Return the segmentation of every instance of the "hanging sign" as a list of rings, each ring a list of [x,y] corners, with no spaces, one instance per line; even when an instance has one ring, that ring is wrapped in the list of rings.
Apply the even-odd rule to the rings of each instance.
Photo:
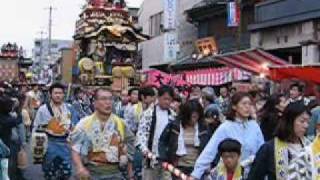
[[[165,38],[164,43],[164,61],[167,62],[173,61],[176,60],[177,56],[177,37],[175,33],[165,33],[164,38]]]
[[[176,17],[177,5],[177,1],[175,0],[164,0],[164,29],[168,30],[172,30],[176,28]]]
[[[227,13],[228,13],[227,16],[227,23],[228,27],[238,27],[240,23],[240,14],[241,16],[240,8],[239,4],[237,2],[233,1],[234,2],[228,2],[227,9],[228,10]]]
[[[215,40],[214,37],[206,37],[208,38],[203,38],[196,41],[196,46],[199,53],[205,56],[212,54],[217,54],[218,52],[218,48]]]

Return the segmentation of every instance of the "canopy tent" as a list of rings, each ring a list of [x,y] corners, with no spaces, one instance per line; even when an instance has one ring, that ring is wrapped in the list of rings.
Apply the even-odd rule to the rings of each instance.
[[[196,85],[201,85],[208,86],[206,85],[214,86],[218,86],[232,82],[239,81],[245,81],[250,79],[251,75],[252,74],[248,72],[237,68],[222,67],[224,68],[211,68],[201,69],[190,71],[183,71],[182,74],[184,74],[185,78],[186,81],[191,84]]]
[[[320,84],[320,64],[315,64],[317,65],[307,65],[303,66],[299,65],[292,65],[283,67],[273,66],[275,67],[270,67],[270,78],[275,81],[280,81],[286,79],[290,79],[295,78],[301,80],[318,84]]]
[[[288,62],[269,53],[260,49],[251,49],[247,50],[241,51],[236,52],[213,56],[214,60],[229,67],[233,67],[242,69],[246,71],[248,71],[255,74],[263,74],[268,77],[270,76],[270,71],[269,67],[274,66],[285,66],[289,64]]]

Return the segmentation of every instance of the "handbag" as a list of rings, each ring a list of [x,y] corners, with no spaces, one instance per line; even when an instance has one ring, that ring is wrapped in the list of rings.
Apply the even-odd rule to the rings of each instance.
[[[20,169],[26,169],[28,165],[28,158],[27,153],[22,147],[21,149],[18,153],[17,162],[17,167]]]

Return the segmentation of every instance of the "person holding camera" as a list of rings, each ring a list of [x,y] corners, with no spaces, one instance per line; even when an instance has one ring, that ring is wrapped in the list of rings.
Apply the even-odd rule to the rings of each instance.
[[[21,113],[18,112],[19,102],[17,99],[12,97],[7,93],[3,92],[3,93],[0,97],[0,137],[4,144],[8,147],[10,151],[9,162],[9,175],[10,179],[16,179],[18,180],[23,179],[21,170],[18,167],[18,153],[20,152],[21,148],[25,141],[25,136],[23,136],[24,131],[23,126]],[[10,91],[6,88],[6,92]]]

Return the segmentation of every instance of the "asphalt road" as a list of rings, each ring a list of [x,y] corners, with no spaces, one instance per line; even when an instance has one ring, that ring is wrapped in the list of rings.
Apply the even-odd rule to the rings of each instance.
[[[29,161],[29,165],[25,171],[23,173],[26,180],[44,180],[44,176],[43,174],[41,165],[34,165],[32,162],[32,157],[31,150],[30,146],[28,146],[27,151],[28,151]]]

